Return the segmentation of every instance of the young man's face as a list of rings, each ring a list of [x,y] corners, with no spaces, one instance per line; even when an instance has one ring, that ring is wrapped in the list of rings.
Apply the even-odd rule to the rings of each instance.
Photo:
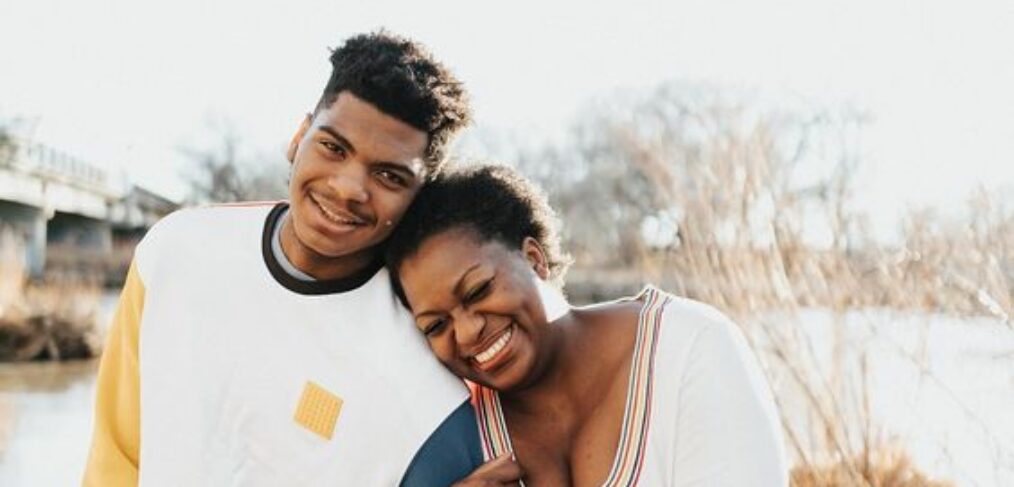
[[[320,109],[312,118],[307,117],[290,144],[288,157],[293,166],[289,189],[293,230],[302,250],[313,253],[312,259],[335,259],[373,254],[375,246],[387,238],[424,182],[426,172],[423,156],[428,140],[426,133],[382,112],[349,92],[342,92],[329,107]]]

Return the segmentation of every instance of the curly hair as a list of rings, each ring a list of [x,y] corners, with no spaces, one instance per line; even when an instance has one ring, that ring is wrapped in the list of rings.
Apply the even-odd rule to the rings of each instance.
[[[558,218],[540,188],[511,168],[499,165],[484,164],[449,169],[422,189],[391,236],[386,243],[385,256],[394,289],[400,301],[408,307],[398,275],[399,266],[414,254],[427,238],[449,230],[464,229],[472,231],[484,242],[498,241],[510,249],[520,249],[525,238],[532,237],[539,243],[546,257],[550,281],[559,286],[572,259],[562,250]]]
[[[428,175],[432,176],[439,172],[445,160],[449,144],[457,133],[470,123],[472,114],[468,95],[462,83],[422,45],[380,29],[376,32],[358,35],[347,39],[343,45],[333,50],[330,58],[332,72],[315,110],[329,107],[344,90],[377,107],[381,111],[427,133],[428,139],[425,156]]]

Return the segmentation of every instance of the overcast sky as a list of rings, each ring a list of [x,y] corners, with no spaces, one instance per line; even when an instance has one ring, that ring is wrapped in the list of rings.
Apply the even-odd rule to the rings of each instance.
[[[207,143],[209,119],[229,119],[253,150],[283,162],[282,149],[303,113],[313,105],[328,74],[327,49],[349,35],[383,26],[423,41],[465,81],[474,97],[479,127],[506,130],[533,140],[562,131],[587,100],[621,90],[647,89],[669,79],[764,90],[810,99],[816,104],[856,106],[874,116],[863,137],[866,157],[858,204],[874,213],[883,228],[910,205],[934,204],[946,208],[957,207],[976,185],[1014,188],[1014,2],[1009,0],[937,1],[855,0],[851,1],[795,0],[773,2],[722,0],[605,3],[552,1],[470,2],[209,1],[65,0],[4,0],[0,22],[0,117],[23,116],[34,138],[114,172],[128,171],[131,179],[174,196],[181,196],[182,146]]]

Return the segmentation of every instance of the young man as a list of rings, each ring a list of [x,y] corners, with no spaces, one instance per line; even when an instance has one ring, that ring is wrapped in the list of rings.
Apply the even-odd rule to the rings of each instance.
[[[438,364],[392,295],[378,250],[425,181],[439,170],[450,140],[470,121],[470,109],[462,84],[418,44],[383,32],[353,37],[331,54],[333,72],[313,113],[306,116],[292,140],[287,154],[292,166],[289,203],[234,205],[178,211],[155,226],[137,248],[99,369],[94,436],[83,484],[91,486],[148,485],[341,485],[445,484],[468,473],[482,460],[465,387]],[[427,471],[429,465],[448,465],[447,457],[461,466],[440,472]]]

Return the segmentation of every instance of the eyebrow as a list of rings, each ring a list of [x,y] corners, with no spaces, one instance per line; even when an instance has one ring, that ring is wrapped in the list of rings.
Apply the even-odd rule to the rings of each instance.
[[[454,286],[453,291],[456,295],[460,295],[462,292],[462,286],[465,280],[465,277],[481,265],[477,263],[470,267],[460,274]],[[438,312],[429,310],[425,310],[427,311],[420,312],[415,315],[415,319],[419,320],[418,319],[425,316],[435,314],[439,314]]]

